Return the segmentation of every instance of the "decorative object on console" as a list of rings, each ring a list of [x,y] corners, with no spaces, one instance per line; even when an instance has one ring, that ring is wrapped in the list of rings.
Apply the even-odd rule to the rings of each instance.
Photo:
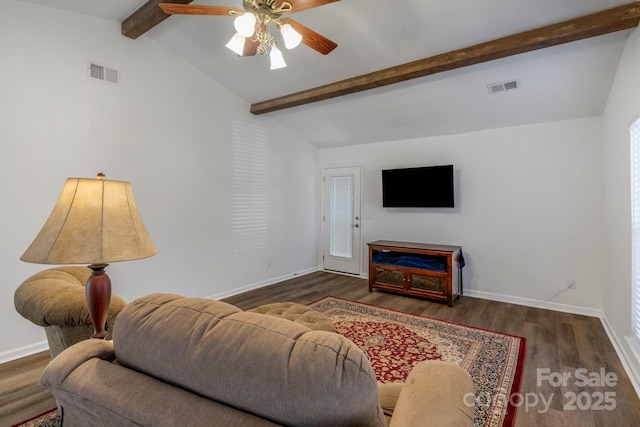
[[[331,3],[340,0],[315,0],[311,2],[306,0],[292,0],[276,3],[276,0],[243,0],[243,9],[224,6],[190,5],[186,4],[160,3],[159,7],[167,14],[235,16],[234,26],[237,32],[225,46],[240,56],[252,56],[259,52],[262,55],[270,52],[271,70],[286,67],[282,53],[276,46],[276,41],[268,29],[271,22],[279,29],[286,48],[293,49],[302,43],[325,55],[337,47],[336,43],[295,21],[288,18],[281,18],[281,14],[296,12]]]
[[[111,297],[111,282],[109,277],[104,271],[108,263],[146,258],[155,255],[158,251],[148,233],[136,206],[130,182],[106,180],[104,174],[100,173],[97,179],[73,178],[67,179],[60,196],[51,214],[39,233],[21,258],[22,261],[41,264],[91,264],[87,266],[93,271],[86,284],[86,298],[89,311],[94,327],[92,338],[102,338],[106,337],[105,325]]]

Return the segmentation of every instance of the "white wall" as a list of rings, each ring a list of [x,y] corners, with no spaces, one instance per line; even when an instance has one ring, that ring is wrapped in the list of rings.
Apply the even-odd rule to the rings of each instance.
[[[223,296],[296,273],[317,269],[318,214],[317,149],[270,119],[251,116],[248,104],[144,36],[134,41],[120,35],[120,24],[12,0],[0,2],[0,193],[1,197],[0,224],[0,363],[43,348],[44,331],[18,315],[13,308],[13,292],[26,277],[49,266],[27,264],[18,260],[47,218],[67,177],[94,177],[100,170],[112,179],[131,181],[138,206],[146,225],[160,251],[158,255],[146,260],[112,264],[108,269],[115,293],[128,300],[153,292],[170,292],[193,296]],[[246,258],[234,255],[231,171],[232,124],[233,120],[266,130],[268,137],[268,198],[266,246]],[[87,78],[87,62],[94,61],[120,70],[121,84],[116,86]]]
[[[321,167],[354,164],[362,164],[364,171],[363,216],[362,229],[364,243],[378,239],[461,245],[467,264],[463,271],[466,294],[529,304],[548,299],[565,287],[569,279],[576,279],[577,289],[565,292],[553,299],[553,308],[596,313],[602,306],[603,267],[602,147],[602,122],[600,117],[444,136],[320,150]],[[452,209],[383,209],[381,201],[381,170],[388,168],[424,166],[453,163],[456,192],[456,207]]]
[[[640,393],[640,361],[632,356],[625,337],[631,335],[631,212],[630,189],[630,143],[629,128],[633,119],[640,119],[640,31],[636,30],[628,39],[609,98],[604,116],[604,141],[605,239],[605,254],[604,263],[607,273],[607,282],[603,289],[604,311],[614,342],[624,354],[623,361],[629,365],[627,370],[635,381],[636,388]]]

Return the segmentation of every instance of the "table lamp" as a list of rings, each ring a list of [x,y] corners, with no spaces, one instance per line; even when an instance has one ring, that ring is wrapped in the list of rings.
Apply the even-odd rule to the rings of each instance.
[[[94,328],[94,332],[91,338],[104,338],[107,334],[105,327],[111,296],[111,280],[104,270],[108,263],[146,258],[155,255],[158,251],[146,229],[136,206],[130,182],[107,180],[101,172],[96,179],[76,178],[67,179],[60,196],[49,217],[39,233],[20,259],[26,262],[42,264],[91,264],[87,266],[93,271],[86,284],[86,296],[88,309]]]

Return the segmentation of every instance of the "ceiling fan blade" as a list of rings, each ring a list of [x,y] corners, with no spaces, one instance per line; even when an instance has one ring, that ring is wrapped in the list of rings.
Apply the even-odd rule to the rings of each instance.
[[[249,37],[245,39],[245,43],[243,49],[243,53],[242,57],[248,56],[252,56],[256,55],[258,47],[259,47],[260,43],[257,39],[255,40],[251,38],[253,37]]]
[[[324,55],[328,54],[338,46],[336,43],[314,31],[294,20],[287,18],[282,18],[281,21],[290,24],[298,33],[302,35],[302,43]]]
[[[309,9],[339,1],[340,0],[285,0],[291,4],[292,8],[291,12],[293,13]]]
[[[175,14],[202,15],[212,15],[229,16],[230,12],[234,11],[242,13],[244,10],[233,7],[221,6],[199,5],[179,4],[173,3],[159,3],[158,5],[165,13],[170,15]]]

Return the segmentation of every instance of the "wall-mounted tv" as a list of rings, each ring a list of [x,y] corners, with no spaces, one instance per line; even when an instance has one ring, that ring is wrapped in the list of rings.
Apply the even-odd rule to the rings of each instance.
[[[382,170],[382,181],[383,207],[396,208],[418,207],[425,208],[454,207],[454,172],[453,165],[442,165],[436,166]]]

